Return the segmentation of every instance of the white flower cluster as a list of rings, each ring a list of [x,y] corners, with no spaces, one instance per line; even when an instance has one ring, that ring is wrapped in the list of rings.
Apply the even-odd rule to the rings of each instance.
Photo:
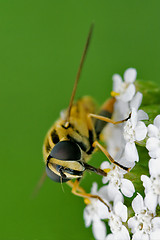
[[[108,209],[103,203],[96,199],[90,199],[90,203],[84,208],[84,218],[86,227],[89,227],[92,223],[92,229],[95,239],[100,240],[127,240],[131,239],[136,240],[156,240],[160,239],[160,217],[156,217],[156,209],[158,205],[160,205],[160,122],[160,114],[155,118],[153,124],[151,124],[147,127],[143,121],[148,119],[148,115],[143,110],[139,110],[142,100],[142,93],[136,91],[134,83],[136,79],[137,73],[134,68],[128,68],[124,74],[124,82],[119,74],[115,74],[113,77],[113,90],[110,94],[115,97],[117,101],[116,100],[113,116],[113,120],[118,121],[124,119],[131,113],[131,117],[125,122],[118,125],[108,124],[103,133],[107,146],[108,151],[114,159],[122,165],[133,168],[139,160],[138,152],[136,147],[136,143],[144,142],[149,154],[151,158],[149,161],[149,169],[150,177],[143,175],[141,176],[141,180],[145,189],[145,195],[144,200],[138,192],[132,203],[132,208],[135,213],[132,217],[128,216],[128,211],[127,206],[124,205],[124,196],[130,198],[135,193],[135,189],[133,183],[127,179],[124,178],[125,171],[118,167],[106,161],[101,164],[101,169],[110,169],[106,177],[103,177],[102,181],[105,185],[98,190],[97,184],[93,183],[91,194],[98,195],[110,206],[110,212]],[[111,230],[107,233],[107,229]]]

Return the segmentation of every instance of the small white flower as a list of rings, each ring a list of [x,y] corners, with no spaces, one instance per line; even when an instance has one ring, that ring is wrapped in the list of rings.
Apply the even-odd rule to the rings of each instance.
[[[139,120],[145,119],[148,117],[145,112],[144,112],[141,110],[136,111],[136,109],[134,108],[132,108],[131,118],[127,121],[124,127],[124,137],[127,143],[126,142],[125,151],[125,156],[128,161],[133,161],[131,162],[138,161],[139,161],[139,158],[137,150],[135,144],[136,141],[141,141],[145,139],[147,132],[147,128],[143,122]]]
[[[146,120],[148,119],[148,115],[142,110],[138,110],[140,106],[142,101],[142,97],[143,97],[141,93],[139,92],[137,92],[130,102],[126,103],[122,101],[119,100],[115,102],[113,115],[113,119],[116,121],[118,121],[124,119],[128,117],[131,112],[132,114],[133,108],[135,112],[136,112],[137,116],[137,121]],[[120,128],[122,132],[122,126],[124,126],[124,122],[123,124],[121,123],[122,124],[114,125],[114,127]],[[124,138],[123,136],[123,140],[121,136],[121,138],[123,141],[124,143]],[[106,133],[107,135],[107,132]]]
[[[133,83],[136,79],[137,73],[136,69],[132,68],[130,68],[126,70],[124,74],[124,82],[119,74],[114,74],[113,77],[113,91],[117,93],[118,93],[118,97],[117,95],[116,98],[121,100],[125,102],[126,102],[130,101],[133,97],[135,93],[135,87]]]
[[[115,239],[119,240],[123,239],[124,240],[129,240],[130,238],[129,233],[127,229],[122,223],[127,221],[127,215],[128,217],[127,211],[127,207],[120,201],[115,204],[114,203],[113,209],[109,214],[109,220],[108,224],[110,227],[110,231],[111,229],[112,234],[110,234],[104,239],[107,240],[115,240]]]
[[[113,118],[115,121],[119,121],[120,119],[124,119],[128,117],[132,110],[133,107],[134,109],[138,110],[141,104],[143,95],[141,94],[143,93],[137,92],[134,96],[130,102],[124,102],[121,100],[117,100],[114,105],[114,109]],[[140,110],[140,112],[142,111],[143,113],[143,118],[144,116],[144,112],[145,111]],[[142,117],[141,120],[143,120]]]
[[[157,115],[155,119],[154,120],[154,124],[150,124],[148,127],[148,133],[149,139],[147,140],[146,147],[149,151],[149,153],[150,157],[155,158],[156,158],[160,157],[160,115]]]
[[[146,198],[145,196],[145,201],[150,207],[153,212],[155,212],[158,203],[160,206],[160,166],[160,158],[158,159],[151,159],[149,162],[149,169],[151,177],[149,178],[148,176],[144,175],[141,176],[141,180],[143,181],[143,185],[145,188],[145,192]]]
[[[125,102],[121,100],[116,100],[116,101],[114,105],[114,111],[112,115],[112,116],[115,121],[118,121],[124,119],[128,117],[131,111],[129,106],[129,102]],[[121,126],[124,124],[119,124],[121,125],[117,125],[119,126],[123,127]]]
[[[100,240],[104,240],[106,235],[106,227],[104,222],[100,220],[105,219],[109,218],[108,217],[108,209],[106,205],[101,202],[97,199],[91,198],[90,201],[91,203],[86,206],[84,210],[84,214],[85,226],[88,227],[92,224],[92,229],[95,239]],[[98,195],[103,198],[104,201],[109,205],[109,204],[106,198],[106,189],[104,188],[99,191],[97,189],[97,183],[93,183],[92,189],[91,190],[91,194]]]
[[[136,215],[128,220],[128,225],[131,230],[133,234],[133,240],[147,239],[148,240],[158,240],[159,234],[160,221],[160,217],[155,217],[155,214],[151,211],[149,206],[144,202],[142,197],[139,193],[134,199],[132,202],[132,207]]]
[[[118,193],[117,191],[121,190],[121,191],[124,195],[128,197],[132,197],[132,196],[135,191],[134,185],[133,184],[130,180],[123,178],[125,171],[121,169],[113,164],[108,164],[110,163],[106,161],[102,163],[101,166],[102,169],[106,169],[110,168],[111,169],[108,173],[106,177],[103,177],[102,181],[103,183],[104,184],[109,182],[108,188],[109,186],[113,194],[113,196],[115,192],[115,196],[118,197]]]

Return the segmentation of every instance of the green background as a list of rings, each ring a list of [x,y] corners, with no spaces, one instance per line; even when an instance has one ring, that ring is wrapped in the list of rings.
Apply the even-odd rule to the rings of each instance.
[[[93,239],[91,228],[85,229],[83,215],[84,204],[82,199],[71,194],[68,186],[64,185],[64,193],[60,185],[47,179],[35,199],[31,196],[37,182],[43,172],[44,167],[42,152],[43,139],[48,129],[58,117],[60,111],[68,106],[70,95],[90,25],[93,21],[95,25],[94,32],[89,50],[79,85],[76,97],[88,94],[93,96],[100,105],[110,94],[112,87],[112,74],[117,73],[123,74],[127,67],[136,67],[139,79],[152,80],[158,83],[160,72],[160,22],[159,11],[160,7],[159,0],[154,1],[140,0],[131,1],[127,0],[116,1],[102,0],[83,0],[79,1],[71,0],[50,1],[34,0],[0,0],[0,108],[1,112],[0,123],[0,194],[0,240],[47,240],[56,239],[60,240],[69,239],[83,240]],[[90,192],[92,181],[98,181],[101,185],[101,177],[88,174],[84,179],[82,183],[86,190]],[[105,158],[101,153],[92,160],[93,165],[98,167]]]

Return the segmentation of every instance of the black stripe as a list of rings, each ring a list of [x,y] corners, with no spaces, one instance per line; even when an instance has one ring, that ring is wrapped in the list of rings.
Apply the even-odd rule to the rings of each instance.
[[[104,121],[97,119],[95,121],[95,129],[97,137],[99,140],[99,136],[103,129],[107,123]],[[109,118],[111,118],[112,114],[106,110],[101,110],[98,115],[103,116]]]
[[[46,148],[47,153],[51,151],[51,147],[49,143],[49,142],[48,138],[47,141],[45,145],[45,150]]]
[[[89,150],[87,152],[88,155],[92,154],[92,153],[94,149],[93,145],[92,147],[94,140],[93,132],[90,130],[89,131],[89,138],[90,146],[91,146]]]
[[[51,137],[54,144],[57,144],[59,141],[60,140],[58,135],[55,129],[51,132]]]

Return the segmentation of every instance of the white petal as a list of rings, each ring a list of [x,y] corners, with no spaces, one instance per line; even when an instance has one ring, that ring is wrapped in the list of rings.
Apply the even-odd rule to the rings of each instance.
[[[106,235],[106,227],[104,222],[100,221],[96,220],[98,221],[94,221],[92,225],[92,228],[93,234],[96,240],[104,240]]]
[[[127,88],[125,92],[123,92],[125,93],[121,95],[120,98],[122,101],[127,102],[132,100],[130,99],[132,99],[134,95],[136,90],[135,91],[135,87],[134,84],[130,84]]]
[[[132,203],[132,207],[135,213],[140,213],[141,210],[144,209],[144,205],[142,196],[139,194],[133,199]]]
[[[100,219],[104,219],[108,218],[108,208],[105,204],[98,200],[96,200],[96,213]],[[97,193],[97,195],[101,197],[106,204],[109,205],[107,193],[108,186],[104,186],[102,187],[101,187]]]
[[[143,181],[143,185],[145,189],[145,194],[149,191],[151,190],[151,186],[152,184],[151,180],[148,176],[144,175],[141,176],[141,181]]]
[[[124,73],[124,78],[125,82],[129,83],[133,83],[136,79],[137,75],[137,72],[135,68],[131,68],[127,69]]]
[[[110,188],[110,184],[108,185],[102,186],[99,190],[99,195],[103,196],[103,199],[106,199],[108,202],[113,201],[114,197],[115,197],[114,192],[115,188],[113,188],[113,197],[112,194],[112,188]],[[110,194],[111,192],[111,196]]]
[[[147,113],[140,109],[139,111],[138,109],[138,121],[144,120],[148,120],[149,118]]]
[[[95,182],[93,182],[91,190],[91,193],[96,195],[98,191],[98,184]]]
[[[127,208],[123,203],[119,201],[119,202],[116,203],[114,207],[115,214],[121,218],[122,220],[122,222],[126,222],[127,220],[127,216],[128,216],[127,212]]]
[[[154,125],[158,128],[160,129],[160,115],[157,115],[155,119],[154,120]]]
[[[156,155],[156,158],[160,157],[160,140],[159,142],[159,146],[156,150],[156,154],[155,152]]]
[[[105,184],[109,181],[109,180],[108,176],[102,178],[102,183]]]
[[[131,119],[132,127],[135,128],[137,124],[138,116],[137,112],[135,108],[132,108]]]
[[[136,95],[135,95],[130,103],[131,110],[133,108],[135,108],[137,111],[138,109],[141,104],[143,95],[141,94],[143,93],[137,92]]]
[[[151,124],[149,124],[148,127],[148,135],[149,137],[153,137],[158,138],[159,131],[157,127],[155,125]]]
[[[142,234],[141,240],[150,240],[150,238],[148,234]]]
[[[146,196],[144,200],[146,207],[154,213],[155,213],[156,208],[157,204],[157,195],[150,191],[146,194]]]
[[[125,157],[127,161],[135,162],[136,160],[138,163],[139,159],[138,153],[136,148],[135,143],[132,143],[128,142],[125,147]]]
[[[105,240],[115,240],[114,234],[110,234],[106,236]]]
[[[83,216],[85,222],[85,226],[88,227],[91,225],[92,219],[91,214],[89,212],[87,207],[84,209]]]
[[[158,229],[155,231],[150,233],[150,240],[159,240],[160,238],[160,229]]]
[[[124,226],[122,226],[121,230],[114,234],[114,240],[130,240],[129,232],[128,231],[126,227]]]
[[[157,149],[151,150],[149,152],[149,156],[152,158],[156,158],[160,157],[160,150],[158,147]]]
[[[156,138],[152,137],[148,139],[146,143],[146,147],[149,151],[149,155],[153,158],[156,158],[157,156],[157,150],[159,147],[160,141]]]
[[[137,112],[135,108],[132,108],[131,120],[132,126],[134,129],[137,124],[138,117]]]
[[[160,229],[160,217],[156,217],[152,219],[152,221],[154,232],[156,229]]]
[[[118,120],[123,119],[127,118],[130,112],[130,110],[128,102],[124,102],[124,101],[118,99],[115,103],[114,106],[114,117],[115,121],[120,121]]]
[[[102,163],[100,167],[102,169],[104,169],[111,168],[111,164],[107,161],[106,161],[102,162]]]
[[[142,121],[138,121],[138,122],[135,128],[135,137],[137,141],[141,141],[141,140],[145,139],[147,132],[147,128],[143,122]]]
[[[118,92],[120,92],[121,86],[123,81],[122,80],[121,76],[118,74],[114,74],[112,78],[113,80],[113,91]]]
[[[121,233],[123,237],[124,240],[130,240],[129,232],[128,231],[126,227],[124,226],[122,226],[122,230]]]
[[[138,231],[133,235],[132,240],[141,240],[142,239],[142,235],[143,235],[142,231]]]
[[[136,219],[136,217],[131,217],[128,221],[128,227],[131,228],[132,232],[133,233],[134,233],[139,223]]]
[[[107,195],[109,190],[108,189],[108,185],[104,185],[106,186],[103,186],[99,189],[98,194],[101,195],[102,198],[107,199],[109,199],[107,197],[109,196]]]
[[[124,200],[123,196],[119,190],[114,199],[114,203],[117,203],[119,201],[123,202]]]
[[[107,187],[106,190],[105,195],[106,193],[105,200],[106,198],[109,202],[111,201],[115,203],[118,201],[123,201],[123,197],[119,190],[112,184],[110,183],[105,187]],[[105,186],[101,188],[102,190]]]
[[[149,162],[149,167],[150,175],[153,177],[158,177],[156,176],[160,175],[160,159],[150,159]]]
[[[102,133],[106,139],[107,149],[110,154],[114,159],[117,154],[117,152],[122,151],[120,150],[124,147],[125,143],[123,135],[123,131],[122,126],[120,127],[121,126],[116,126],[112,125],[112,128],[109,129],[110,130],[109,132],[107,128],[106,130],[105,128],[106,131]],[[109,164],[108,165],[108,168],[110,168],[113,166]],[[120,118],[117,120],[122,119],[124,118]],[[100,168],[104,168],[105,167],[103,166]],[[107,166],[105,166],[106,169],[107,167]],[[104,135],[106,134],[107,136]]]
[[[146,146],[148,150],[154,150],[159,147],[159,140],[158,139],[154,137],[150,137],[147,141]]]
[[[122,179],[122,183],[121,190],[123,194],[127,197],[132,197],[134,192],[135,192],[135,189],[133,184],[130,180],[126,179]]]
[[[100,219],[107,219],[109,215],[108,207],[103,204],[103,203],[99,201],[100,204],[98,205],[97,210],[98,215]]]

